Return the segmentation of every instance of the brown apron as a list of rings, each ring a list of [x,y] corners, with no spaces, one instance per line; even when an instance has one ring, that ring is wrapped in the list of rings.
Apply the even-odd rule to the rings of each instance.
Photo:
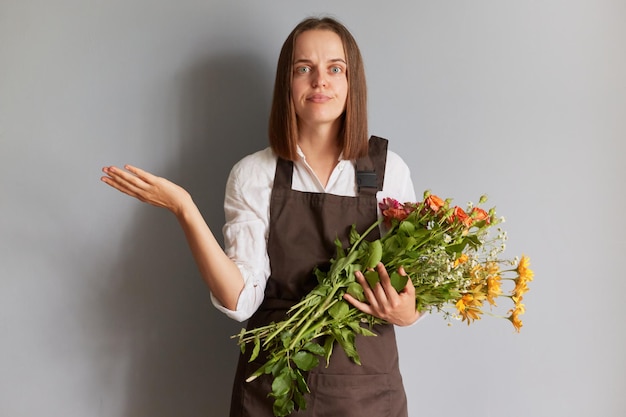
[[[377,220],[377,205],[376,192],[382,189],[386,159],[387,141],[373,136],[369,143],[369,157],[357,160],[357,180],[360,194],[356,197],[348,197],[325,193],[311,193],[292,190],[293,163],[278,158],[270,205],[270,227],[268,239],[268,251],[272,274],[268,280],[263,303],[247,323],[249,329],[283,319],[288,309],[315,287],[317,281],[312,272],[315,267],[328,268],[330,258],[335,255],[334,240],[339,237],[346,248],[351,224],[356,223],[358,232],[362,232]],[[357,336],[357,348],[362,362],[361,366],[354,364],[339,346],[334,348],[328,368],[322,359],[321,365],[308,373],[307,381],[312,393],[307,397],[307,409],[292,414],[299,417],[361,417],[365,415],[380,417],[404,417],[408,416],[406,399],[398,364],[398,356],[393,325],[375,326],[376,337]],[[251,348],[240,356],[234,383],[230,417],[273,417],[272,399],[267,396],[271,391],[271,376],[265,375],[249,383],[244,380],[264,363],[262,359],[249,363]],[[371,240],[380,236],[376,229],[367,239]]]

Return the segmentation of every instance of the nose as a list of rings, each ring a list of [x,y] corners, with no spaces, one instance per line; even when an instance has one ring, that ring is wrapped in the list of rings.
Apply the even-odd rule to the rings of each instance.
[[[323,71],[317,71],[316,75],[313,78],[312,86],[315,88],[320,87],[326,87],[327,85],[327,81],[325,75]]]

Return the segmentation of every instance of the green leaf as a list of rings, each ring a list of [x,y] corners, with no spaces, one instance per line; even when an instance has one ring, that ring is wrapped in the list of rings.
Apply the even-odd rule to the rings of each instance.
[[[284,369],[287,367],[287,359],[283,357],[283,358],[277,360],[275,364],[270,368],[269,368],[264,372],[269,373],[270,373],[275,377],[285,370]]]
[[[302,393],[310,393],[310,390],[303,375],[299,370],[295,370],[294,372],[296,376],[296,381],[297,391],[301,392]]]
[[[339,273],[345,269],[357,259],[357,257],[358,253],[356,251],[348,254],[348,255],[349,256],[338,259],[336,263],[332,265],[331,269],[330,274],[337,274]]]
[[[348,313],[350,308],[348,303],[342,300],[337,302],[330,308],[328,312],[330,316],[336,320],[341,320]]]
[[[367,270],[369,271],[365,271],[364,275],[366,280],[370,286],[373,289],[380,280],[379,276],[377,272],[373,270]]]
[[[369,249],[369,255],[365,265],[368,268],[375,268],[381,260],[383,251],[382,246],[380,239],[370,242]]]
[[[287,348],[291,342],[293,334],[291,332],[287,331],[282,331],[280,335],[280,339],[283,345],[283,347]]]
[[[324,356],[326,352],[324,348],[319,344],[314,342],[308,342],[308,343],[304,345],[303,349],[304,349],[310,352],[319,356]]]
[[[312,354],[306,351],[298,351],[292,358],[293,361],[300,370],[305,371],[309,371],[317,366],[319,362],[318,358]]]
[[[272,395],[278,398],[289,394],[292,384],[292,380],[290,375],[289,368],[285,368],[280,374],[275,377],[272,383]]]
[[[357,282],[353,282],[348,285],[347,292],[349,294],[355,298],[359,301],[364,302],[365,300],[364,291],[362,286]]]
[[[403,276],[398,273],[398,272],[395,271],[390,274],[390,278],[391,284],[396,291],[399,292],[403,289],[404,289],[406,285],[408,280],[408,276]]]
[[[361,326],[360,322],[356,321],[352,321],[346,324],[356,333],[354,334],[359,334],[365,336],[377,336],[377,334],[365,327]]]
[[[364,336],[371,337],[377,337],[378,335],[378,334],[367,328],[362,326],[360,326],[360,334]]]
[[[326,296],[329,292],[331,290],[331,286],[329,285],[317,285],[308,295]]]
[[[353,360],[354,363],[361,365],[360,358],[356,349],[355,342],[355,334],[351,329],[347,328],[337,329],[333,330],[333,335],[348,357]]]
[[[468,242],[464,240],[460,243],[452,245],[447,246],[446,251],[449,253],[461,253],[465,248],[466,247]]]
[[[399,230],[407,235],[411,235],[415,230],[415,227],[413,223],[409,221],[402,221],[399,226]]]
[[[261,344],[260,338],[258,335],[254,340],[254,347],[251,356],[249,360],[251,362],[259,356]]]
[[[345,254],[341,240],[337,237],[334,242],[336,249],[337,257],[340,258],[345,257]]]
[[[358,241],[361,237],[359,233],[358,233],[356,229],[356,225],[353,224],[350,231],[349,238],[350,245],[354,245],[354,243]]]
[[[285,417],[290,415],[294,410],[294,402],[288,397],[277,398],[274,402],[273,407],[274,416],[278,417]]]
[[[326,363],[328,367],[328,365],[333,351],[334,343],[336,339],[334,335],[333,335],[326,337],[324,345]]]
[[[318,284],[322,284],[324,281],[327,275],[327,273],[323,271],[318,268],[315,268],[314,273],[315,277],[316,276],[318,283]]]
[[[478,236],[476,235],[470,235],[466,237],[467,241],[475,248],[476,248],[482,245],[482,244]]]
[[[306,410],[306,401],[304,396],[300,391],[296,390],[295,390],[293,394],[294,401],[296,405],[298,410]]]

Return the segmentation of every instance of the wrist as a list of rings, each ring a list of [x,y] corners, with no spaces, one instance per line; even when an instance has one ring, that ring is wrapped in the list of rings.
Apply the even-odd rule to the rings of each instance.
[[[179,200],[175,201],[170,210],[180,221],[188,217],[190,213],[197,209],[190,194],[188,192],[184,192]]]

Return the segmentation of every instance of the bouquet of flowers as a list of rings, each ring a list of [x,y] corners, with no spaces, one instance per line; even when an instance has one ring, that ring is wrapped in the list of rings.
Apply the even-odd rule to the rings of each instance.
[[[483,195],[475,207],[471,202],[465,209],[451,205],[451,199],[444,200],[426,190],[423,201],[403,203],[387,198],[379,205],[384,216],[361,235],[352,227],[348,249],[336,240],[336,255],[328,272],[315,271],[318,281],[317,287],[290,309],[285,320],[250,330],[243,329],[236,337],[243,352],[248,344],[252,345],[251,362],[263,351],[268,355],[265,364],[249,377],[250,381],[264,374],[271,374],[273,379],[271,396],[274,400],[273,408],[275,416],[287,416],[296,409],[305,409],[305,396],[309,391],[304,374],[319,365],[320,358],[328,363],[336,343],[358,365],[360,360],[355,344],[356,335],[375,336],[371,326],[385,322],[355,308],[343,299],[345,292],[364,302],[363,288],[355,279],[355,271],[361,270],[370,285],[375,285],[379,278],[373,269],[380,261],[388,269],[393,287],[399,291],[411,280],[415,289],[416,307],[420,312],[439,312],[449,321],[458,319],[470,324],[486,313],[485,307],[496,307],[496,298],[506,298],[512,304],[506,315],[498,316],[508,319],[518,333],[522,326],[520,315],[524,313],[523,297],[533,276],[527,256],[507,260],[499,257],[505,248],[507,234],[499,225],[505,219],[496,217],[495,209],[485,210],[479,207],[487,201]],[[366,239],[370,231],[380,226],[383,221],[388,230],[382,238],[372,241]],[[511,283],[507,290],[503,284],[508,279]],[[394,272],[403,267],[405,275]],[[490,232],[495,227],[496,235]]]

